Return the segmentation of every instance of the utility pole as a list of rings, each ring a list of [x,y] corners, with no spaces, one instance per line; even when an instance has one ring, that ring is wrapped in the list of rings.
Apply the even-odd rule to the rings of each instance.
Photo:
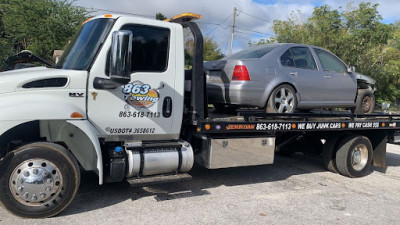
[[[235,25],[236,15],[237,9],[235,6],[233,9],[233,20],[231,32],[230,43],[229,55],[233,54],[232,53],[233,42],[234,38]]]

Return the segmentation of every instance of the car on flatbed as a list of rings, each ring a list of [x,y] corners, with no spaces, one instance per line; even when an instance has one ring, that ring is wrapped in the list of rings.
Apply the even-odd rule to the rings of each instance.
[[[375,105],[374,90],[375,80],[367,76],[355,72],[354,68],[347,65],[339,58],[329,51],[319,47],[309,45],[286,43],[277,43],[266,45],[258,46],[241,51],[224,59],[204,63],[207,79],[208,101],[221,108],[225,105],[241,105],[263,108],[269,113],[294,113],[296,109],[331,108],[348,108],[357,114],[372,114]]]

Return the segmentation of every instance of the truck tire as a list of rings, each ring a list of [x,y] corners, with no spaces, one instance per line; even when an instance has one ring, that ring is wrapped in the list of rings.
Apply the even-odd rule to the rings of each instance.
[[[371,114],[373,111],[375,107],[375,99],[373,91],[370,89],[360,89],[357,91],[356,106],[356,107],[352,109],[352,113],[355,114],[359,115],[366,114]]]
[[[267,102],[266,108],[266,112],[269,113],[288,113],[290,114],[295,112],[297,105],[297,98],[296,93],[293,87],[287,84],[282,84],[275,88],[270,95]]]
[[[338,146],[338,150],[336,154],[336,165],[338,170],[341,175],[354,178],[355,177],[361,177],[365,176],[369,172],[371,165],[372,160],[373,152],[372,146],[370,141],[367,137],[358,135],[351,135],[344,138]]]
[[[23,146],[18,149],[13,151],[14,155],[7,165],[3,174],[0,178],[0,200],[6,209],[17,216],[29,218],[40,218],[51,217],[61,212],[71,203],[77,192],[80,182],[80,177],[79,166],[73,155],[60,145],[46,142],[39,142]]]

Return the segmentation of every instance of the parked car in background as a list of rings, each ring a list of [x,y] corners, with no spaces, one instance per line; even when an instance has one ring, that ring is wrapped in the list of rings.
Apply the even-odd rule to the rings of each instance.
[[[350,67],[332,53],[320,47],[298,44],[279,43],[253,47],[239,52],[225,59],[214,61],[205,62],[204,67],[207,79],[208,101],[216,106],[231,105],[250,106],[263,108],[269,113],[294,113],[296,109],[333,108],[341,107],[350,109],[357,114],[372,114],[375,105],[374,88],[375,80],[367,76],[356,73],[354,67]]]

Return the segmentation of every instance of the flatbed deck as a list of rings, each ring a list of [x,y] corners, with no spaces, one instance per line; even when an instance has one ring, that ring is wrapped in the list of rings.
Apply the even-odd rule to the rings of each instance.
[[[207,134],[250,133],[261,133],[261,134],[285,131],[297,132],[302,131],[335,131],[358,130],[374,130],[378,129],[385,130],[400,130],[400,114],[387,114],[382,112],[378,112],[368,115],[356,115],[352,114],[347,111],[314,111],[309,113],[289,114],[267,114],[261,110],[236,110],[235,114],[211,112],[208,118],[200,121],[197,125],[197,132]]]

